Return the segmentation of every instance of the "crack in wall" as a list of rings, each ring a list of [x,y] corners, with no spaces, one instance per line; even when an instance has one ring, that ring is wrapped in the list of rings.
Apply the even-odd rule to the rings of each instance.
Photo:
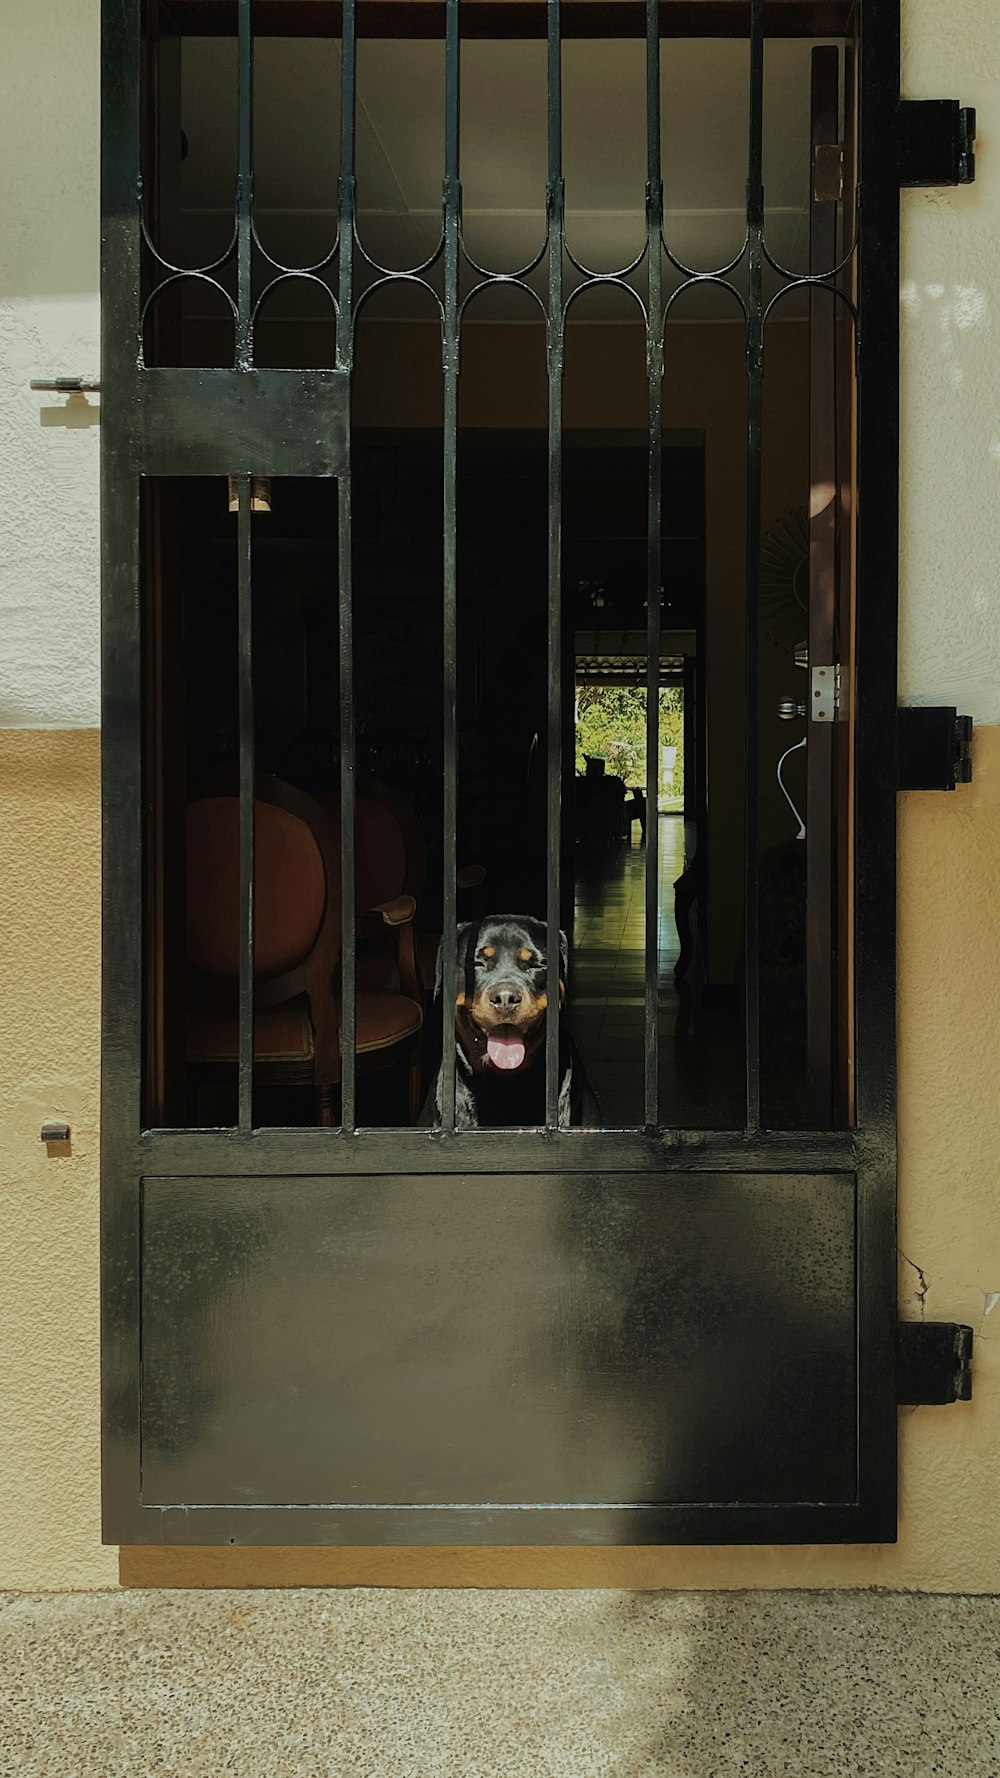
[[[921,1319],[925,1319],[926,1309],[926,1298],[929,1292],[930,1284],[922,1268],[905,1254],[902,1249],[898,1248],[899,1257],[916,1272],[919,1281],[915,1294],[919,1306]]]

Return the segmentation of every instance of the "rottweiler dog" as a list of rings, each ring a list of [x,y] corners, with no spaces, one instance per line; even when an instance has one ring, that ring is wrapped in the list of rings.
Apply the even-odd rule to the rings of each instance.
[[[456,1057],[455,1127],[534,1127],[545,1123],[545,1039],[549,973],[545,922],[522,915],[498,915],[463,923],[457,928]],[[559,1125],[600,1127],[600,1110],[573,1041],[560,1019],[559,1044]],[[441,1122],[442,1074],[440,1068],[421,1121],[429,1126]],[[559,1003],[565,996],[568,948],[565,935],[560,933]],[[441,996],[443,967],[439,949],[434,997]]]

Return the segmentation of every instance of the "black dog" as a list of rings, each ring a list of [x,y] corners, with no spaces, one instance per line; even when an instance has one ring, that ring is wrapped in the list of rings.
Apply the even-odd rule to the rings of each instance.
[[[456,936],[457,982],[455,1127],[534,1127],[545,1123],[545,1035],[548,983],[545,923],[531,917],[506,915],[460,924]],[[600,1127],[599,1106],[572,1040],[560,1019],[558,1124]],[[421,1122],[441,1124],[442,1073],[440,1069]],[[568,950],[565,935],[560,932],[559,1002],[564,1000]],[[439,999],[442,986],[442,956],[439,950],[435,994]]]

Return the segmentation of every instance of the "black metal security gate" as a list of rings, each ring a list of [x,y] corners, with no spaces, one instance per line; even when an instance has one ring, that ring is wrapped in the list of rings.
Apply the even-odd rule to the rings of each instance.
[[[670,1127],[659,1102],[657,918],[662,898],[656,845],[645,856],[645,1083],[642,1127],[617,1131],[559,1127],[559,1007],[550,1004],[545,1056],[545,1122],[538,1130],[455,1130],[455,1027],[444,1021],[441,1129],[357,1126],[351,376],[356,320],[355,33],[376,0],[323,11],[342,38],[339,235],[325,261],[336,300],[336,360],[327,370],[261,369],[254,361],[253,25],[250,0],[238,0],[239,176],[234,240],[236,364],[230,369],[147,363],[150,305],[172,280],[216,272],[171,263],[143,221],[144,20],[139,0],[104,0],[103,389],[104,793],[106,894],[103,1094],[105,1535],[111,1542],[450,1543],[864,1541],[895,1536],[895,1299],[894,821],[897,516],[898,6],[866,0],[858,38],[858,233],[839,265],[797,275],[778,264],[765,237],[763,147],[765,27],[785,27],[765,0],[716,9],[718,29],[750,33],[749,176],[745,241],[733,262],[706,273],[686,264],[665,237],[659,118],[661,35],[702,30],[704,8],[646,0],[647,139],[644,248],[632,267],[596,274],[572,258],[566,242],[560,95],[562,33],[582,10],[547,0],[547,236],[541,255],[518,275],[474,268],[478,286],[520,283],[547,267],[548,497],[546,903],[549,956],[557,956],[563,899],[562,389],[567,315],[582,290],[646,274],[642,303],[648,374],[647,807],[656,808],[660,668],[663,334],[672,304],[696,283],[728,288],[745,313],[747,432],[746,851],[741,1009],[745,1033],[745,1114],[741,1128]],[[824,291],[856,324],[856,595],[852,660],[842,662],[854,798],[850,1033],[854,1110],[838,1129],[761,1127],[758,593],[761,548],[761,427],[767,314],[790,290]],[[141,489],[152,478],[235,477],[238,528],[240,958],[237,1121],[228,1128],[150,1127],[143,1087],[150,985],[143,948],[151,834]],[[338,1128],[255,1127],[253,477],[336,478],[338,508],[339,804],[342,878],[342,1094]],[[443,227],[435,259],[404,274],[373,265],[368,280],[419,279],[443,264],[443,932],[457,922],[457,474],[464,252],[459,165],[462,8],[446,0]],[[600,7],[602,33],[639,30],[638,7]],[[806,28],[841,32],[838,7],[810,7]],[[443,1006],[459,990],[453,949],[443,947]],[[297,270],[270,260],[272,280]]]

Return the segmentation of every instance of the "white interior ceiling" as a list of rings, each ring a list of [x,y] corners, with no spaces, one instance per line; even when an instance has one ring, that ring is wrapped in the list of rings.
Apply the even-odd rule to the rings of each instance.
[[[432,254],[440,238],[445,61],[441,42],[366,40],[359,44],[357,162],[360,241],[374,260],[391,269],[410,268]],[[716,269],[738,253],[744,238],[748,123],[748,45],[740,39],[665,40],[661,70],[662,156],[668,245],[679,259],[701,270]],[[465,239],[469,254],[492,270],[512,272],[543,247],[546,165],[546,48],[543,41],[471,41],[463,44],[461,153]],[[285,265],[305,266],[327,254],[335,238],[339,140],[339,45],[331,40],[263,38],[257,42],[255,69],[255,200],[258,235],[267,251]],[[646,169],[644,42],[571,40],[563,45],[563,149],[569,249],[584,264],[606,273],[629,263],[643,248]],[[211,257],[231,233],[236,153],[236,52],[234,39],[187,39],[183,46],[182,123],[189,149],[181,170],[180,198],[188,263]],[[796,271],[807,270],[811,41],[778,39],[767,45],[765,64],[764,163],[767,243],[774,257]],[[508,287],[471,304],[466,318],[538,319],[531,300]],[[704,286],[677,302],[676,319],[738,319],[733,298]],[[434,318],[430,297],[405,284],[380,295],[373,314]],[[573,311],[583,320],[639,315],[624,293],[604,288],[583,295]],[[315,312],[315,298],[287,284],[276,297],[283,314]],[[359,288],[376,276],[358,262]],[[791,319],[801,298],[793,293],[783,310]],[[530,280],[540,292],[545,286],[544,265]],[[646,278],[641,268],[630,280],[641,293]],[[680,278],[668,265],[668,289]],[[580,276],[567,267],[569,288]]]

